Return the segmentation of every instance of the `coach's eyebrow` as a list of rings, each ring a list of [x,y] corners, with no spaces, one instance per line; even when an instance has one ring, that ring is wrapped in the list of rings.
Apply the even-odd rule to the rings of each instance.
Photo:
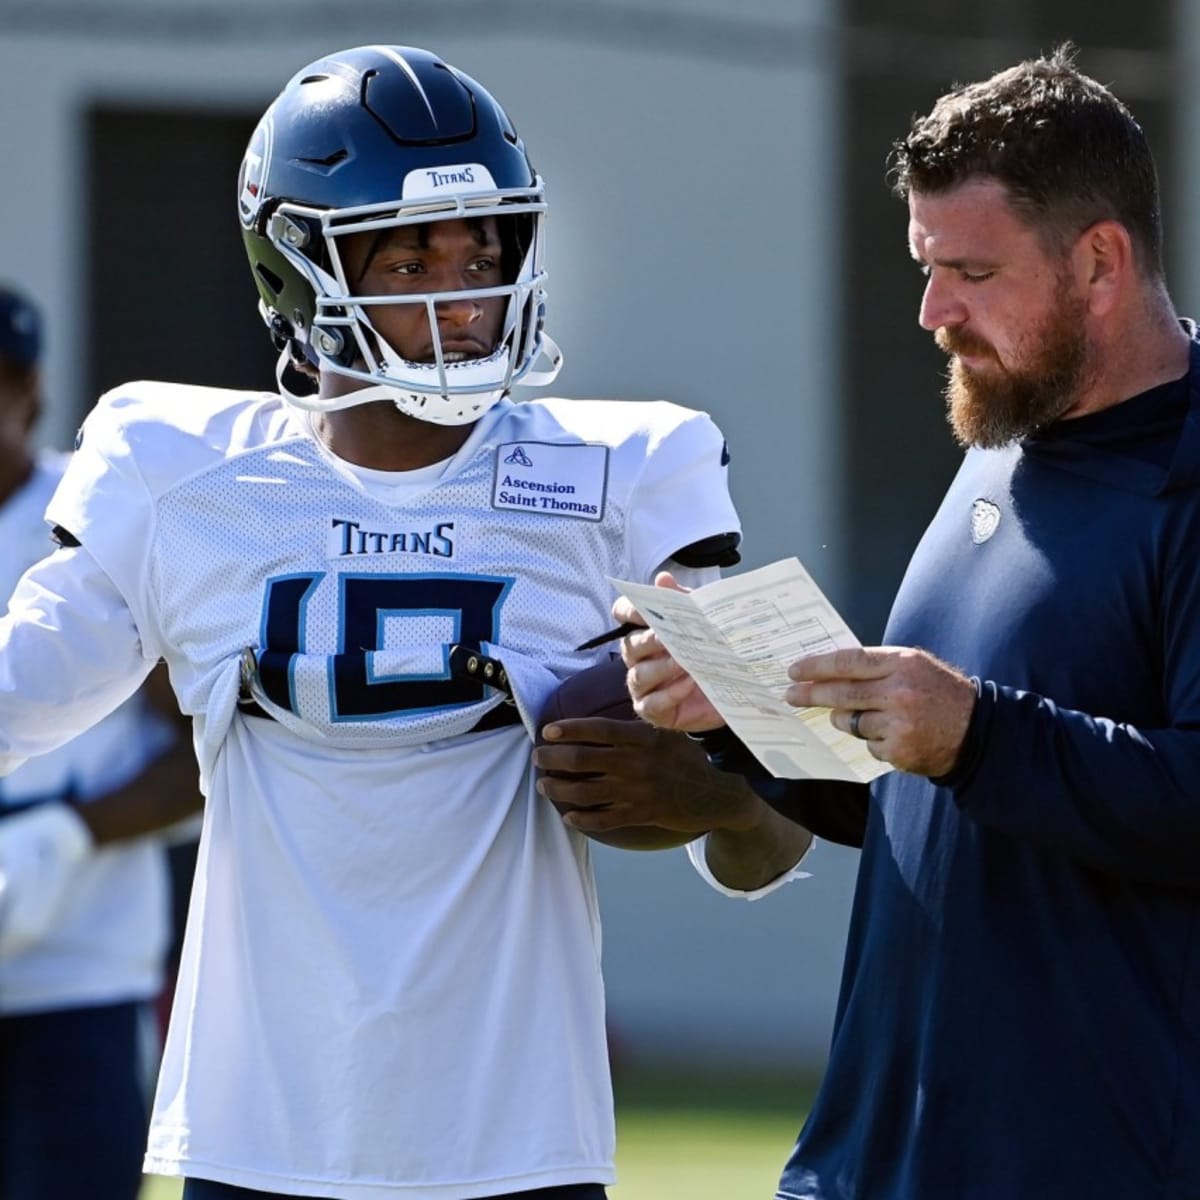
[[[934,256],[927,258],[919,253],[915,247],[910,247],[911,256],[918,265],[924,267],[936,266],[952,270],[968,270],[981,271],[996,270],[1000,266],[999,262],[980,258],[945,258]]]

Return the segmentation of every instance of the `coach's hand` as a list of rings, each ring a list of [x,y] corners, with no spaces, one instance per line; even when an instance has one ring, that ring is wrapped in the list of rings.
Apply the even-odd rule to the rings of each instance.
[[[899,647],[874,647],[844,650],[803,658],[790,665],[789,676],[793,681],[784,696],[789,704],[799,707],[820,706],[832,708],[831,720],[835,727],[866,740],[873,756],[907,772],[933,777],[948,774],[957,762],[977,696],[974,684],[965,675],[922,650]]]
[[[647,627],[622,638],[621,655],[628,670],[627,683],[636,713],[645,721],[665,729],[696,732],[718,728],[725,722],[692,678],[671,656],[653,631]],[[622,595],[614,604],[612,611],[617,622],[645,625],[645,621],[631,601]],[[654,580],[656,586],[687,592],[669,572],[660,572]]]

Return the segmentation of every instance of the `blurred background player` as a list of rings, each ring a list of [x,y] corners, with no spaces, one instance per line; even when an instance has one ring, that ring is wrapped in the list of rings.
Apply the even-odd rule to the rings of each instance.
[[[133,1200],[139,1191],[151,1074],[159,1046],[150,1004],[161,992],[170,916],[163,843],[154,837],[136,836],[180,821],[200,805],[191,747],[140,692],[93,729],[0,780],[0,1138],[0,1195],[7,1200]],[[0,285],[0,588],[7,597],[25,569],[53,548],[43,513],[66,465],[67,455],[32,450],[32,432],[40,409],[40,315],[25,294]]]
[[[182,709],[193,717],[207,804],[183,955],[151,1127],[147,1169],[184,1178],[187,1200],[244,1194],[354,1200],[452,1200],[531,1194],[543,1200],[597,1200],[612,1179],[613,1129],[596,902],[587,842],[535,791],[531,750],[537,715],[561,678],[608,655],[574,648],[608,624],[612,575],[648,580],[667,562],[698,583],[737,560],[738,521],[727,492],[725,441],[708,416],[673,404],[551,400],[514,404],[511,388],[553,380],[559,353],[544,331],[543,188],[507,115],[479,84],[421,49],[370,45],[331,55],[299,71],[264,115],[247,148],[236,199],[262,312],[279,352],[280,396],[145,382],[114,389],[95,408],[49,513],[67,546],[26,574],[0,632],[0,762],[6,769],[99,720],[165,658]],[[712,823],[712,841],[737,847],[766,879],[786,872],[810,839],[742,788]]]

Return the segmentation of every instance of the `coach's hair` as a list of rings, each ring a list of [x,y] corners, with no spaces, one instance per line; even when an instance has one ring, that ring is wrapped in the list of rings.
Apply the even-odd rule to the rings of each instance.
[[[1126,108],[1109,90],[1081,72],[1074,66],[1074,47],[1066,42],[1049,57],[1025,61],[982,82],[959,86],[940,98],[928,115],[915,117],[908,134],[893,145],[890,166],[894,192],[904,199],[912,192],[934,194],[946,191],[973,177],[991,177],[1005,186],[1013,211],[1060,249],[1098,220],[1116,220],[1128,230],[1143,275],[1162,277],[1162,232],[1157,176],[1153,157],[1141,127]]]

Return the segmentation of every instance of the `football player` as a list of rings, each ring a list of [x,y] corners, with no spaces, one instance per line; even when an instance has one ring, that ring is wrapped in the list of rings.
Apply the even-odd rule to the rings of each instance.
[[[0,779],[0,1131],[0,1196],[34,1200],[136,1200],[141,1184],[153,1009],[162,988],[170,912],[163,841],[146,835],[177,823],[200,807],[193,754],[170,720],[138,693],[89,731]],[[7,596],[23,572],[52,548],[43,514],[65,468],[66,455],[33,449],[33,432],[40,409],[41,316],[20,289],[0,286],[0,593]],[[52,730],[56,717],[43,711],[43,719]]]
[[[66,546],[24,580],[0,639],[0,730],[8,766],[45,745],[46,706],[63,735],[87,726],[133,691],[160,655],[193,725],[207,802],[195,886],[150,1134],[147,1170],[184,1177],[188,1200],[263,1194],[350,1200],[444,1200],[517,1195],[590,1200],[612,1180],[613,1127],[594,889],[586,841],[536,792],[530,754],[538,711],[561,678],[607,653],[576,654],[575,645],[608,623],[612,575],[649,580],[665,562],[706,579],[737,559],[738,521],[727,492],[724,439],[706,415],[670,404],[551,400],[514,404],[513,387],[550,382],[560,359],[544,325],[543,187],[508,116],[477,82],[423,50],[372,45],[333,54],[301,69],[266,112],[248,145],[238,185],[237,208],[264,319],[279,352],[278,396],[146,382],[120,387],[101,399],[49,514]],[[751,851],[774,836],[755,798],[740,795],[713,825]]]

